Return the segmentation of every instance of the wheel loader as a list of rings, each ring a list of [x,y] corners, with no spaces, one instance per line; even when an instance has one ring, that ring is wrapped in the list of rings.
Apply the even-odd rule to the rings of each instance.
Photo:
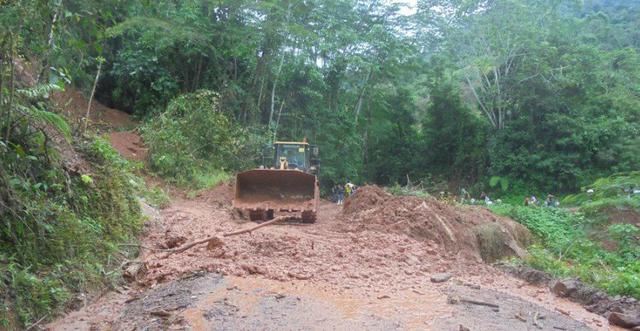
[[[299,214],[304,223],[315,223],[319,202],[319,186],[317,178],[319,168],[318,147],[309,144],[305,139],[301,142],[278,141],[266,147],[263,153],[262,164],[259,168],[239,173],[236,177],[233,206],[244,214],[248,214],[250,220],[258,222],[274,219],[275,213]]]

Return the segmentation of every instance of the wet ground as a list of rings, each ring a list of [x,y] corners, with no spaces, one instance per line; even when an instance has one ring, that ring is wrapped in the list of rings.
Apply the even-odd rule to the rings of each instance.
[[[545,287],[532,286],[482,262],[471,262],[448,253],[433,243],[420,241],[401,234],[376,230],[353,232],[338,232],[340,207],[323,201],[317,224],[290,223],[265,227],[249,234],[225,238],[222,246],[208,249],[205,244],[166,258],[164,252],[144,251],[139,259],[148,269],[138,280],[105,295],[81,309],[46,325],[51,330],[383,330],[609,330],[608,322],[602,317],[588,312],[578,305],[556,297]],[[152,210],[142,242],[145,246],[162,247],[172,243],[180,244],[255,225],[243,220],[233,219],[230,209],[230,187],[221,186],[192,199],[175,199],[169,207],[154,214]],[[447,272],[452,278],[439,283],[432,282],[430,277]]]
[[[466,328],[473,330],[591,330],[586,324],[514,296],[491,290],[472,288],[462,285],[452,285],[444,292],[422,293],[415,291],[400,293],[394,296],[367,297],[352,292],[334,293],[307,283],[289,284],[261,279],[250,279],[207,273],[198,273],[179,280],[160,285],[133,299],[121,301],[124,297],[102,298],[102,304],[92,306],[93,316],[70,315],[66,322],[50,326],[55,330],[84,330],[92,328],[98,330],[313,330],[425,330],[458,330]],[[104,309],[122,303],[122,308],[116,315],[112,315]],[[111,319],[108,323],[96,324],[97,316]],[[497,305],[497,308],[474,303],[466,303],[465,300]]]

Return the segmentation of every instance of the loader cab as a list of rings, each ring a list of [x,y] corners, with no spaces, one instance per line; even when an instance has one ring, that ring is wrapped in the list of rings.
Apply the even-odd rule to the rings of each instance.
[[[292,142],[278,141],[267,147],[264,154],[263,160],[263,164],[268,168],[280,169],[282,162],[286,160],[286,168],[298,170],[308,173],[316,174],[319,166],[318,149],[317,147],[306,142]]]

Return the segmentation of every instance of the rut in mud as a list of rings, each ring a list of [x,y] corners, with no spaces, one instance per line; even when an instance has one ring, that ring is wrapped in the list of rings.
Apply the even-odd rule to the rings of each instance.
[[[133,282],[74,313],[49,325],[52,330],[69,330],[90,328],[111,330],[156,329],[222,330],[233,329],[408,329],[457,330],[460,325],[476,330],[524,330],[535,328],[533,316],[542,317],[536,321],[548,329],[555,327],[569,330],[608,329],[607,321],[570,302],[555,297],[547,288],[528,285],[485,263],[477,228],[494,224],[502,234],[493,241],[501,254],[515,254],[526,233],[510,220],[498,218],[481,209],[461,209],[430,200],[394,197],[375,187],[361,189],[355,198],[347,202],[343,211],[334,204],[322,201],[317,224],[288,223],[266,227],[252,233],[223,239],[223,245],[200,245],[184,252],[166,257],[164,252],[143,250],[138,262],[144,266]],[[175,247],[211,236],[254,226],[252,222],[233,218],[231,208],[232,186],[225,184],[202,193],[194,199],[175,198],[170,206],[156,213],[150,210],[142,245],[159,249]],[[499,309],[457,301],[461,298],[496,304]],[[449,238],[447,227],[455,239]]]

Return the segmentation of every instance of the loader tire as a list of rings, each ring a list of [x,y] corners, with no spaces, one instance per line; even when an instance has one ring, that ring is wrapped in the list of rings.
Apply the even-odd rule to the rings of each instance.
[[[303,211],[302,214],[302,222],[305,223],[315,223],[316,219],[316,213],[313,211]]]
[[[249,219],[254,222],[259,222],[263,220],[264,212],[261,210],[251,210],[249,213]]]

